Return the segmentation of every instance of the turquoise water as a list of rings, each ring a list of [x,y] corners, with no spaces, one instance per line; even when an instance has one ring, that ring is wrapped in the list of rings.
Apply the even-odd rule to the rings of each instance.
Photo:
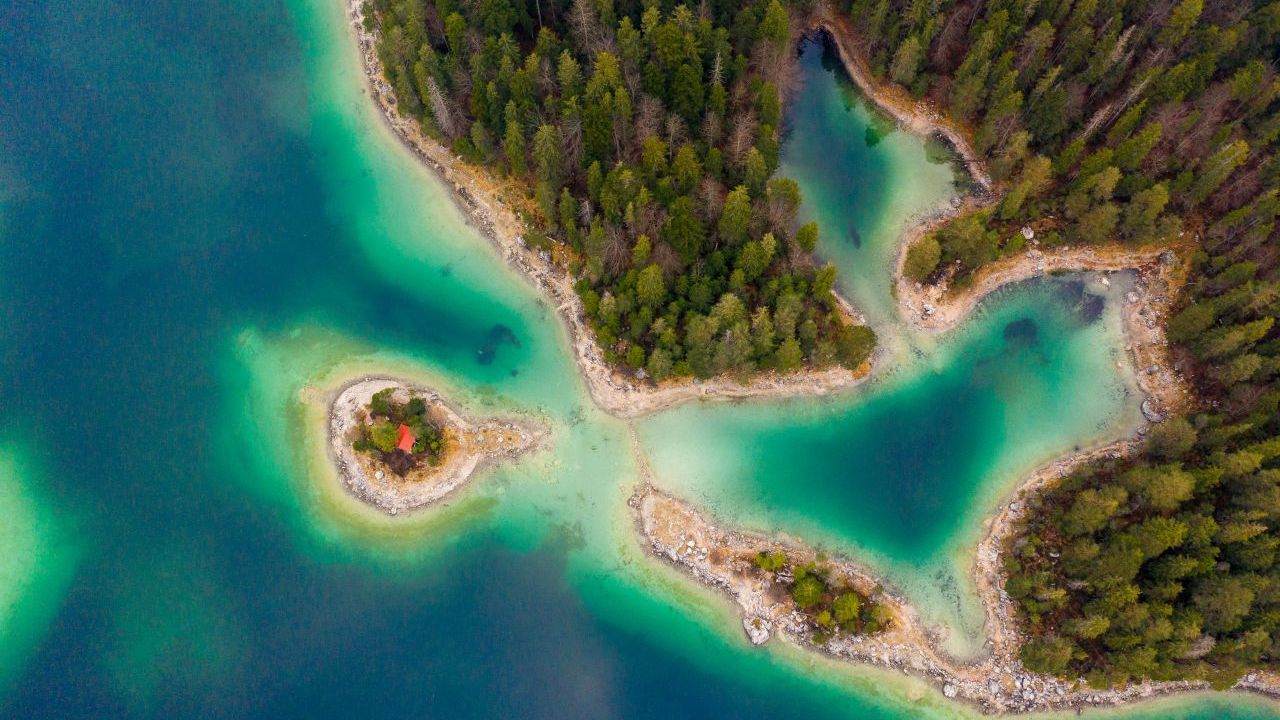
[[[637,476],[625,426],[594,411],[576,375],[562,330],[543,303],[464,222],[436,183],[386,134],[363,94],[339,2],[11,3],[0,11],[0,212],[0,538],[0,714],[9,717],[873,717],[951,717],[965,712],[917,683],[880,672],[839,667],[783,646],[747,648],[727,603],[646,558],[633,537],[624,504]],[[419,375],[477,411],[522,410],[544,414],[555,429],[550,449],[478,479],[476,487],[440,512],[393,522],[365,510],[336,489],[318,441],[318,393],[347,374],[373,370]],[[991,413],[989,395],[1022,409],[1023,389],[1002,387],[1006,369],[1111,362],[1092,342],[1106,337],[1107,315],[1092,323],[1039,307],[1048,301],[1031,289],[1001,300],[980,320],[855,397],[837,402],[690,408],[642,427],[647,442],[703,413],[706,436],[729,437],[742,422],[793,434],[804,413],[834,414],[821,432],[873,444],[877,423],[857,420],[863,403],[895,416],[898,393],[928,399],[933,372],[944,392],[969,392],[975,412]],[[853,515],[815,514],[814,528],[868,550],[901,579],[972,523],[941,508],[919,520],[933,539],[918,545],[858,527]],[[1269,711],[1253,700],[1216,698],[1142,710],[1134,717],[1265,717]],[[1008,468],[1040,459],[1047,446],[1008,455],[1001,437],[966,437],[964,448],[995,444],[966,463]],[[768,518],[769,506],[734,499],[717,506],[744,517]],[[769,505],[785,509],[779,522],[805,517],[799,490]],[[1006,341],[1004,328],[1028,316],[1039,339]],[[1055,393],[1077,369],[1031,393]],[[981,490],[968,489],[969,511],[980,514]],[[810,469],[785,476],[797,489],[809,480]],[[975,469],[962,483],[992,488]],[[691,494],[714,495],[715,488],[688,483]]]

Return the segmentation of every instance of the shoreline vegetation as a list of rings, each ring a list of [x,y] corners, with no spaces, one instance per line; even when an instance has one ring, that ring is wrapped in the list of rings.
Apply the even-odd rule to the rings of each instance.
[[[763,645],[777,634],[793,644],[848,662],[899,671],[929,682],[948,699],[964,702],[987,714],[1012,714],[1114,706],[1171,695],[1212,690],[1208,681],[1139,682],[1112,689],[1095,689],[1078,680],[1067,680],[1026,670],[1018,656],[1023,639],[1010,600],[1001,590],[1000,549],[1012,520],[1018,517],[1026,494],[1035,493],[1077,465],[1126,451],[1120,442],[1043,467],[1016,491],[1014,500],[1005,505],[989,533],[980,545],[976,570],[990,641],[982,657],[965,662],[944,651],[942,630],[926,625],[908,601],[854,561],[826,553],[783,535],[773,536],[730,529],[692,506],[654,487],[646,479],[628,501],[636,529],[648,552],[702,584],[725,593],[741,608],[743,633],[753,645]],[[786,588],[785,579],[763,571],[752,560],[762,555],[783,555],[794,564],[808,564],[823,568],[827,577],[853,587],[883,610],[887,629],[871,633],[830,631],[799,607]],[[1280,700],[1280,675],[1253,671],[1231,687]]]
[[[1033,248],[1022,254],[1005,258],[985,267],[968,286],[960,290],[950,290],[945,284],[927,285],[912,282],[899,273],[897,277],[897,289],[903,318],[920,332],[944,332],[957,326],[986,298],[1003,287],[1057,273],[1096,274],[1109,284],[1108,274],[1134,272],[1134,286],[1126,295],[1121,311],[1124,342],[1136,385],[1144,397],[1142,413],[1149,422],[1160,422],[1170,415],[1191,410],[1196,403],[1188,382],[1174,366],[1165,334],[1165,325],[1185,280],[1185,265],[1171,249],[1161,246],[1135,248],[1107,247],[1060,248],[1046,252]]]
[[[833,8],[829,0],[823,0],[817,3],[808,22],[809,31],[822,33],[830,40],[845,71],[862,94],[898,123],[900,128],[922,137],[934,136],[942,140],[955,153],[973,181],[985,193],[991,193],[993,184],[984,162],[974,150],[968,137],[969,133],[926,102],[914,99],[899,86],[878,80],[871,70],[865,52],[857,45],[858,34],[849,19]]]
[[[344,487],[351,495],[391,516],[426,508],[441,502],[465,484],[478,471],[487,465],[521,456],[540,445],[548,432],[527,422],[497,417],[474,422],[455,410],[435,390],[392,377],[364,377],[346,382],[336,391],[328,405],[328,451]],[[362,448],[387,411],[377,415],[371,410],[380,400],[396,410],[420,400],[423,407],[410,414],[425,417],[440,445],[429,461],[408,464],[409,454],[393,447],[386,454]],[[386,462],[387,457],[398,458],[403,455],[406,463]],[[427,447],[420,451],[416,445],[412,453],[426,455]]]
[[[985,162],[973,148],[969,132],[926,99],[915,99],[899,85],[877,79],[851,22],[828,2],[819,2],[809,22],[810,31],[823,33],[830,39],[843,68],[860,92],[904,129],[923,137],[936,136],[954,151],[979,189],[909,226],[899,239],[892,281],[900,318],[917,332],[940,333],[956,327],[987,297],[1007,286],[1050,274],[1135,271],[1139,278],[1123,309],[1124,336],[1136,383],[1145,396],[1143,415],[1150,421],[1159,421],[1171,413],[1189,411],[1195,403],[1185,378],[1175,369],[1163,330],[1172,306],[1186,281],[1187,264],[1175,249],[1165,244],[1136,247],[1117,245],[1082,247],[1032,248],[987,265],[960,287],[952,288],[945,278],[933,283],[914,282],[903,272],[911,246],[953,220],[996,205],[1003,194],[992,181]]]
[[[506,262],[546,294],[551,305],[564,321],[579,372],[594,402],[604,411],[622,419],[635,419],[693,400],[727,400],[827,396],[848,390],[868,378],[882,348],[878,347],[870,359],[851,371],[842,367],[806,368],[790,373],[760,372],[746,380],[729,374],[708,379],[681,379],[662,382],[640,381],[607,362],[586,320],[585,309],[569,272],[561,264],[557,248],[537,250],[525,242],[529,228],[519,214],[528,200],[512,180],[498,178],[486,168],[470,163],[425,133],[414,119],[401,115],[376,50],[377,30],[367,27],[364,0],[345,0],[349,27],[361,59],[366,90],[378,106],[382,120],[403,145],[436,173],[465,217],[489,239]],[[972,150],[965,133],[924,103],[911,103],[890,84],[876,81],[866,68],[866,61],[855,46],[849,23],[822,3],[808,24],[809,32],[822,32],[832,39],[844,68],[864,95],[913,133],[940,136],[959,156],[974,182],[987,193],[992,185],[983,163]],[[912,239],[988,200],[971,195],[907,228],[899,245],[903,256]],[[972,304],[1005,284],[1037,276],[1035,259],[1016,259],[1007,280],[985,285],[983,292],[972,295]],[[864,323],[863,316],[837,290],[833,290],[842,323]],[[900,275],[900,263],[895,275],[895,292],[909,285]],[[912,320],[900,299],[899,311],[917,330],[925,327]],[[1128,269],[1122,256],[1112,269]],[[1131,267],[1141,265],[1142,257],[1136,257]],[[961,315],[954,312],[951,322],[959,322]]]

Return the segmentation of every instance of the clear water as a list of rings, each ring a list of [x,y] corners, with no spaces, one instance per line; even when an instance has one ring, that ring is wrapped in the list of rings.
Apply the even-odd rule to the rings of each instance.
[[[439,186],[388,136],[363,94],[340,3],[325,0],[264,3],[202,0],[144,4],[91,0],[49,4],[18,0],[0,14],[0,407],[0,715],[7,717],[853,717],[948,717],[966,713],[916,682],[880,672],[840,667],[781,645],[761,651],[745,646],[728,603],[647,559],[633,537],[624,502],[637,477],[625,426],[594,411],[574,371],[562,330],[536,294],[508,270],[461,218]],[[478,479],[475,488],[439,512],[394,522],[365,510],[337,490],[319,447],[316,392],[349,372],[409,372],[435,383],[478,413],[513,407],[545,414],[556,430],[549,450]],[[986,414],[983,386],[999,396],[1003,370],[1037,363],[1037,353],[1068,366],[1110,362],[1104,351],[1072,343],[1105,336],[1106,320],[1074,326],[1069,313],[1043,310],[1032,291],[1013,293],[923,361],[907,364],[861,396],[839,402],[689,409],[644,426],[649,444],[670,424],[705,413],[708,435],[726,435],[773,412],[781,435],[799,424],[800,406],[836,416],[808,427],[868,444],[855,408],[894,401],[928,367],[959,393],[974,373],[968,347],[994,358],[971,403]],[[886,532],[859,532],[851,519],[817,514],[813,527],[873,552],[889,568],[945,552],[946,539],[906,544]],[[1218,697],[1145,708],[1131,717],[1268,717],[1271,710],[1254,700]],[[1006,456],[997,436],[995,448],[964,462],[1013,468],[1059,448],[1046,446]],[[1029,312],[1037,324],[1040,345],[1008,350],[1002,328]],[[936,539],[964,533],[971,521],[937,511],[919,520]],[[793,492],[780,515],[780,524],[804,517],[805,503]],[[768,506],[724,501],[726,510],[766,519]],[[980,515],[980,491],[964,490],[958,505]],[[796,486],[809,482],[809,470],[785,475]]]
[[[983,519],[1013,482],[1049,458],[1131,429],[1136,417],[1135,396],[1115,364],[1122,358],[1118,350],[1118,302],[1096,317],[1088,317],[1077,298],[1087,295],[1079,281],[1052,281],[1011,289],[981,308],[976,320],[928,354],[912,357],[893,374],[852,397],[837,400],[795,401],[781,405],[689,406],[645,422],[642,432],[660,478],[726,516],[753,527],[778,528],[834,550],[855,547],[937,621],[951,626],[954,651],[961,652],[981,644],[981,612],[965,579]],[[1122,288],[1118,282],[1107,292],[1114,297]]]

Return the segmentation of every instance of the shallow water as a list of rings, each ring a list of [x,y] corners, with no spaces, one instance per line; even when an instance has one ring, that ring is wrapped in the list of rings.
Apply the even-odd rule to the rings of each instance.
[[[761,651],[746,646],[728,604],[645,557],[632,535],[624,501],[637,477],[624,425],[595,411],[574,371],[562,329],[541,301],[464,222],[439,186],[385,131],[361,89],[339,2],[34,3],[21,0],[0,10],[0,269],[0,632],[0,714],[15,717],[704,717],[950,717],[964,712],[915,682],[879,672],[838,667],[782,645]],[[307,393],[344,374],[377,370],[420,375],[478,413],[512,408],[545,414],[556,428],[550,450],[477,479],[476,487],[441,511],[392,522],[355,504],[333,484],[315,431],[321,414]],[[1063,364],[1065,376],[1111,359],[1088,343],[1107,339],[1108,314],[1090,324],[1049,308],[1042,289],[1012,292],[959,334],[857,396],[838,402],[689,408],[645,425],[646,438],[699,417],[710,449],[747,423],[770,442],[870,443],[875,407],[927,405],[940,393],[967,393],[974,414],[1025,421],[1008,406],[1031,408],[1072,380],[1031,380],[1041,363]],[[928,531],[920,542],[857,526],[857,514],[817,513],[810,522],[833,540],[869,550],[898,579],[913,575],[897,567],[936,561],[971,522],[938,509],[916,513],[885,496]],[[973,437],[953,451],[974,469],[953,482],[960,515],[982,514],[982,467],[1015,468],[1063,449],[1054,445],[1006,453],[1011,440]],[[716,507],[785,524],[806,518],[808,468],[776,502],[717,501]],[[1219,699],[1178,702],[1184,717],[1265,716],[1257,702]],[[1027,318],[1037,329],[1004,340],[1004,328]],[[1066,413],[1083,418],[1115,406],[1080,408],[1068,397]],[[694,496],[732,487],[724,485],[686,485]],[[1027,375],[1008,389],[1005,372]],[[844,492],[833,479],[820,492]]]

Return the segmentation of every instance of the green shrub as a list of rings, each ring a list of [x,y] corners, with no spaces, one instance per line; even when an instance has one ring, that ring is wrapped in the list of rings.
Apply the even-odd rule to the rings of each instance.
[[[778,550],[768,554],[761,550],[752,560],[761,569],[775,572],[782,569],[786,563],[786,556]]]
[[[388,388],[374,393],[370,402],[370,411],[375,415],[389,416],[392,407],[391,400],[391,396],[394,392],[394,388]]]
[[[903,266],[903,272],[906,277],[917,282],[924,282],[936,269],[941,259],[942,251],[939,243],[935,236],[928,235],[909,247]]]
[[[850,623],[856,620],[861,612],[862,600],[860,596],[853,592],[845,592],[836,597],[833,607],[836,620],[843,625]]]
[[[398,437],[398,426],[390,422],[382,421],[374,424],[370,429],[369,434],[369,438],[373,445],[383,452],[389,452],[396,448]]]
[[[820,602],[825,591],[825,586],[822,580],[813,574],[806,574],[797,578],[791,589],[792,598],[801,609],[807,609],[816,605]]]

